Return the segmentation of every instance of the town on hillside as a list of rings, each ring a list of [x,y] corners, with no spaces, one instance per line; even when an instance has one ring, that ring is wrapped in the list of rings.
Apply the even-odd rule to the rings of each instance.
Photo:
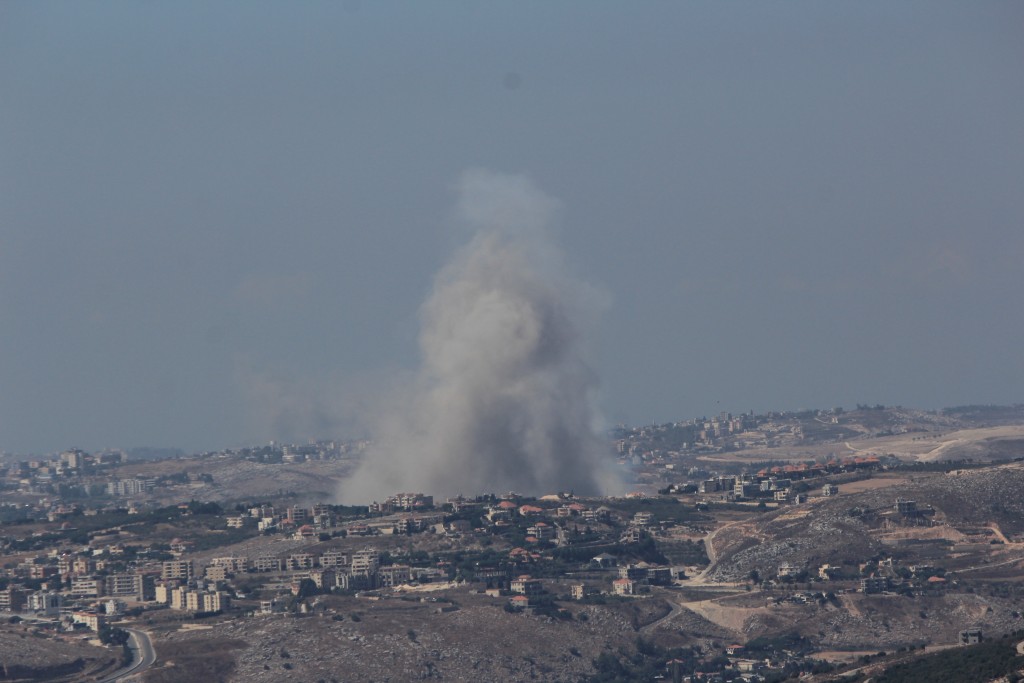
[[[557,490],[549,493],[473,492],[442,498],[429,491],[401,492],[357,505],[337,504],[330,494],[360,459],[368,442],[320,441],[198,454],[71,450],[40,459],[5,455],[0,469],[3,570],[0,580],[0,656],[10,676],[26,680],[109,680],[129,673],[147,681],[180,680],[186,675],[211,680],[649,680],[710,681],[861,680],[948,648],[995,646],[1024,628],[1024,500],[1024,409],[970,406],[933,413],[874,405],[843,409],[741,415],[611,430],[609,453],[636,483],[628,496],[594,498]]]

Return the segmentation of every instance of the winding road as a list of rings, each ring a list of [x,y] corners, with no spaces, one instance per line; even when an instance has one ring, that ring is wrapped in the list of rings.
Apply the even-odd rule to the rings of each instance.
[[[713,544],[714,537],[724,529],[740,524],[747,520],[739,520],[725,524],[715,529],[705,536],[704,541],[705,551],[709,560],[708,566],[698,574],[689,578],[685,585],[687,587],[734,589],[738,592],[745,582],[713,582],[708,579],[709,574],[715,567],[718,559]],[[652,631],[672,620],[686,609],[693,609],[689,606],[708,601],[707,599],[701,600],[681,602],[672,597],[667,597],[667,601],[671,608],[669,613],[651,623],[639,628],[640,632],[645,633]]]
[[[713,543],[714,539],[718,533],[726,529],[740,524],[749,520],[736,520],[716,528],[709,533],[704,539],[705,552],[709,560],[709,564],[701,572],[690,579],[687,585],[694,586],[712,585],[715,586],[733,586],[742,585],[742,582],[712,582],[708,580],[708,576],[716,566],[718,558]]]

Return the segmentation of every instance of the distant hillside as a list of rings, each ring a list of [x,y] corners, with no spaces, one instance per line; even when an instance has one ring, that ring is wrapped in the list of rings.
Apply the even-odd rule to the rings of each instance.
[[[1016,404],[1012,406],[982,405],[971,405],[945,408],[940,412],[945,416],[952,417],[970,423],[974,426],[994,426],[1010,424],[1019,424],[1024,421],[1024,404]]]
[[[845,495],[841,486],[839,496],[817,500],[806,506],[788,507],[724,528],[715,535],[714,545],[718,560],[712,574],[716,580],[730,581],[743,580],[754,570],[764,577],[772,575],[783,562],[804,566],[813,571],[822,563],[853,566],[884,550],[922,553],[931,552],[945,534],[949,546],[958,541],[965,531],[995,522],[1008,537],[1024,534],[1024,464],[1015,464],[945,473],[925,473],[909,479],[897,478],[876,482],[890,485]],[[895,546],[892,539],[907,522],[893,511],[896,498],[913,499],[921,509],[932,508],[935,527],[929,533],[936,542],[923,542],[915,551],[909,542]]]

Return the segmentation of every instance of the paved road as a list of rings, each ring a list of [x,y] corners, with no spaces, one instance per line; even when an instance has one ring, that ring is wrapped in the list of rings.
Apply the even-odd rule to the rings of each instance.
[[[974,571],[983,570],[1006,565],[1018,563],[1024,561],[1024,557],[1018,557],[1003,561],[986,564],[981,564],[965,568],[954,570],[957,574]]]
[[[144,671],[154,663],[156,656],[151,640],[145,632],[131,628],[124,628],[130,634],[129,647],[133,655],[132,663],[97,683],[117,683]]]
[[[663,617],[651,623],[641,627],[638,631],[642,632],[649,632],[672,619],[682,611],[682,607],[674,600],[670,598],[667,598],[671,608],[669,613]]]

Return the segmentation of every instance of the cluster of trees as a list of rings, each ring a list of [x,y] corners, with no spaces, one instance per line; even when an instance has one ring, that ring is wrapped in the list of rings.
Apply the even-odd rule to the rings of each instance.
[[[603,553],[614,555],[623,560],[630,558],[647,562],[653,564],[667,564],[668,560],[658,547],[656,542],[651,536],[646,536],[636,543],[611,543],[603,545],[594,545],[583,547],[571,546],[557,547],[551,552],[555,562],[569,565],[587,562],[597,555]]]
[[[130,636],[129,632],[123,629],[105,624],[99,631],[98,636],[101,643],[108,645],[121,645],[123,653],[123,663],[126,667],[133,659],[128,643]]]

